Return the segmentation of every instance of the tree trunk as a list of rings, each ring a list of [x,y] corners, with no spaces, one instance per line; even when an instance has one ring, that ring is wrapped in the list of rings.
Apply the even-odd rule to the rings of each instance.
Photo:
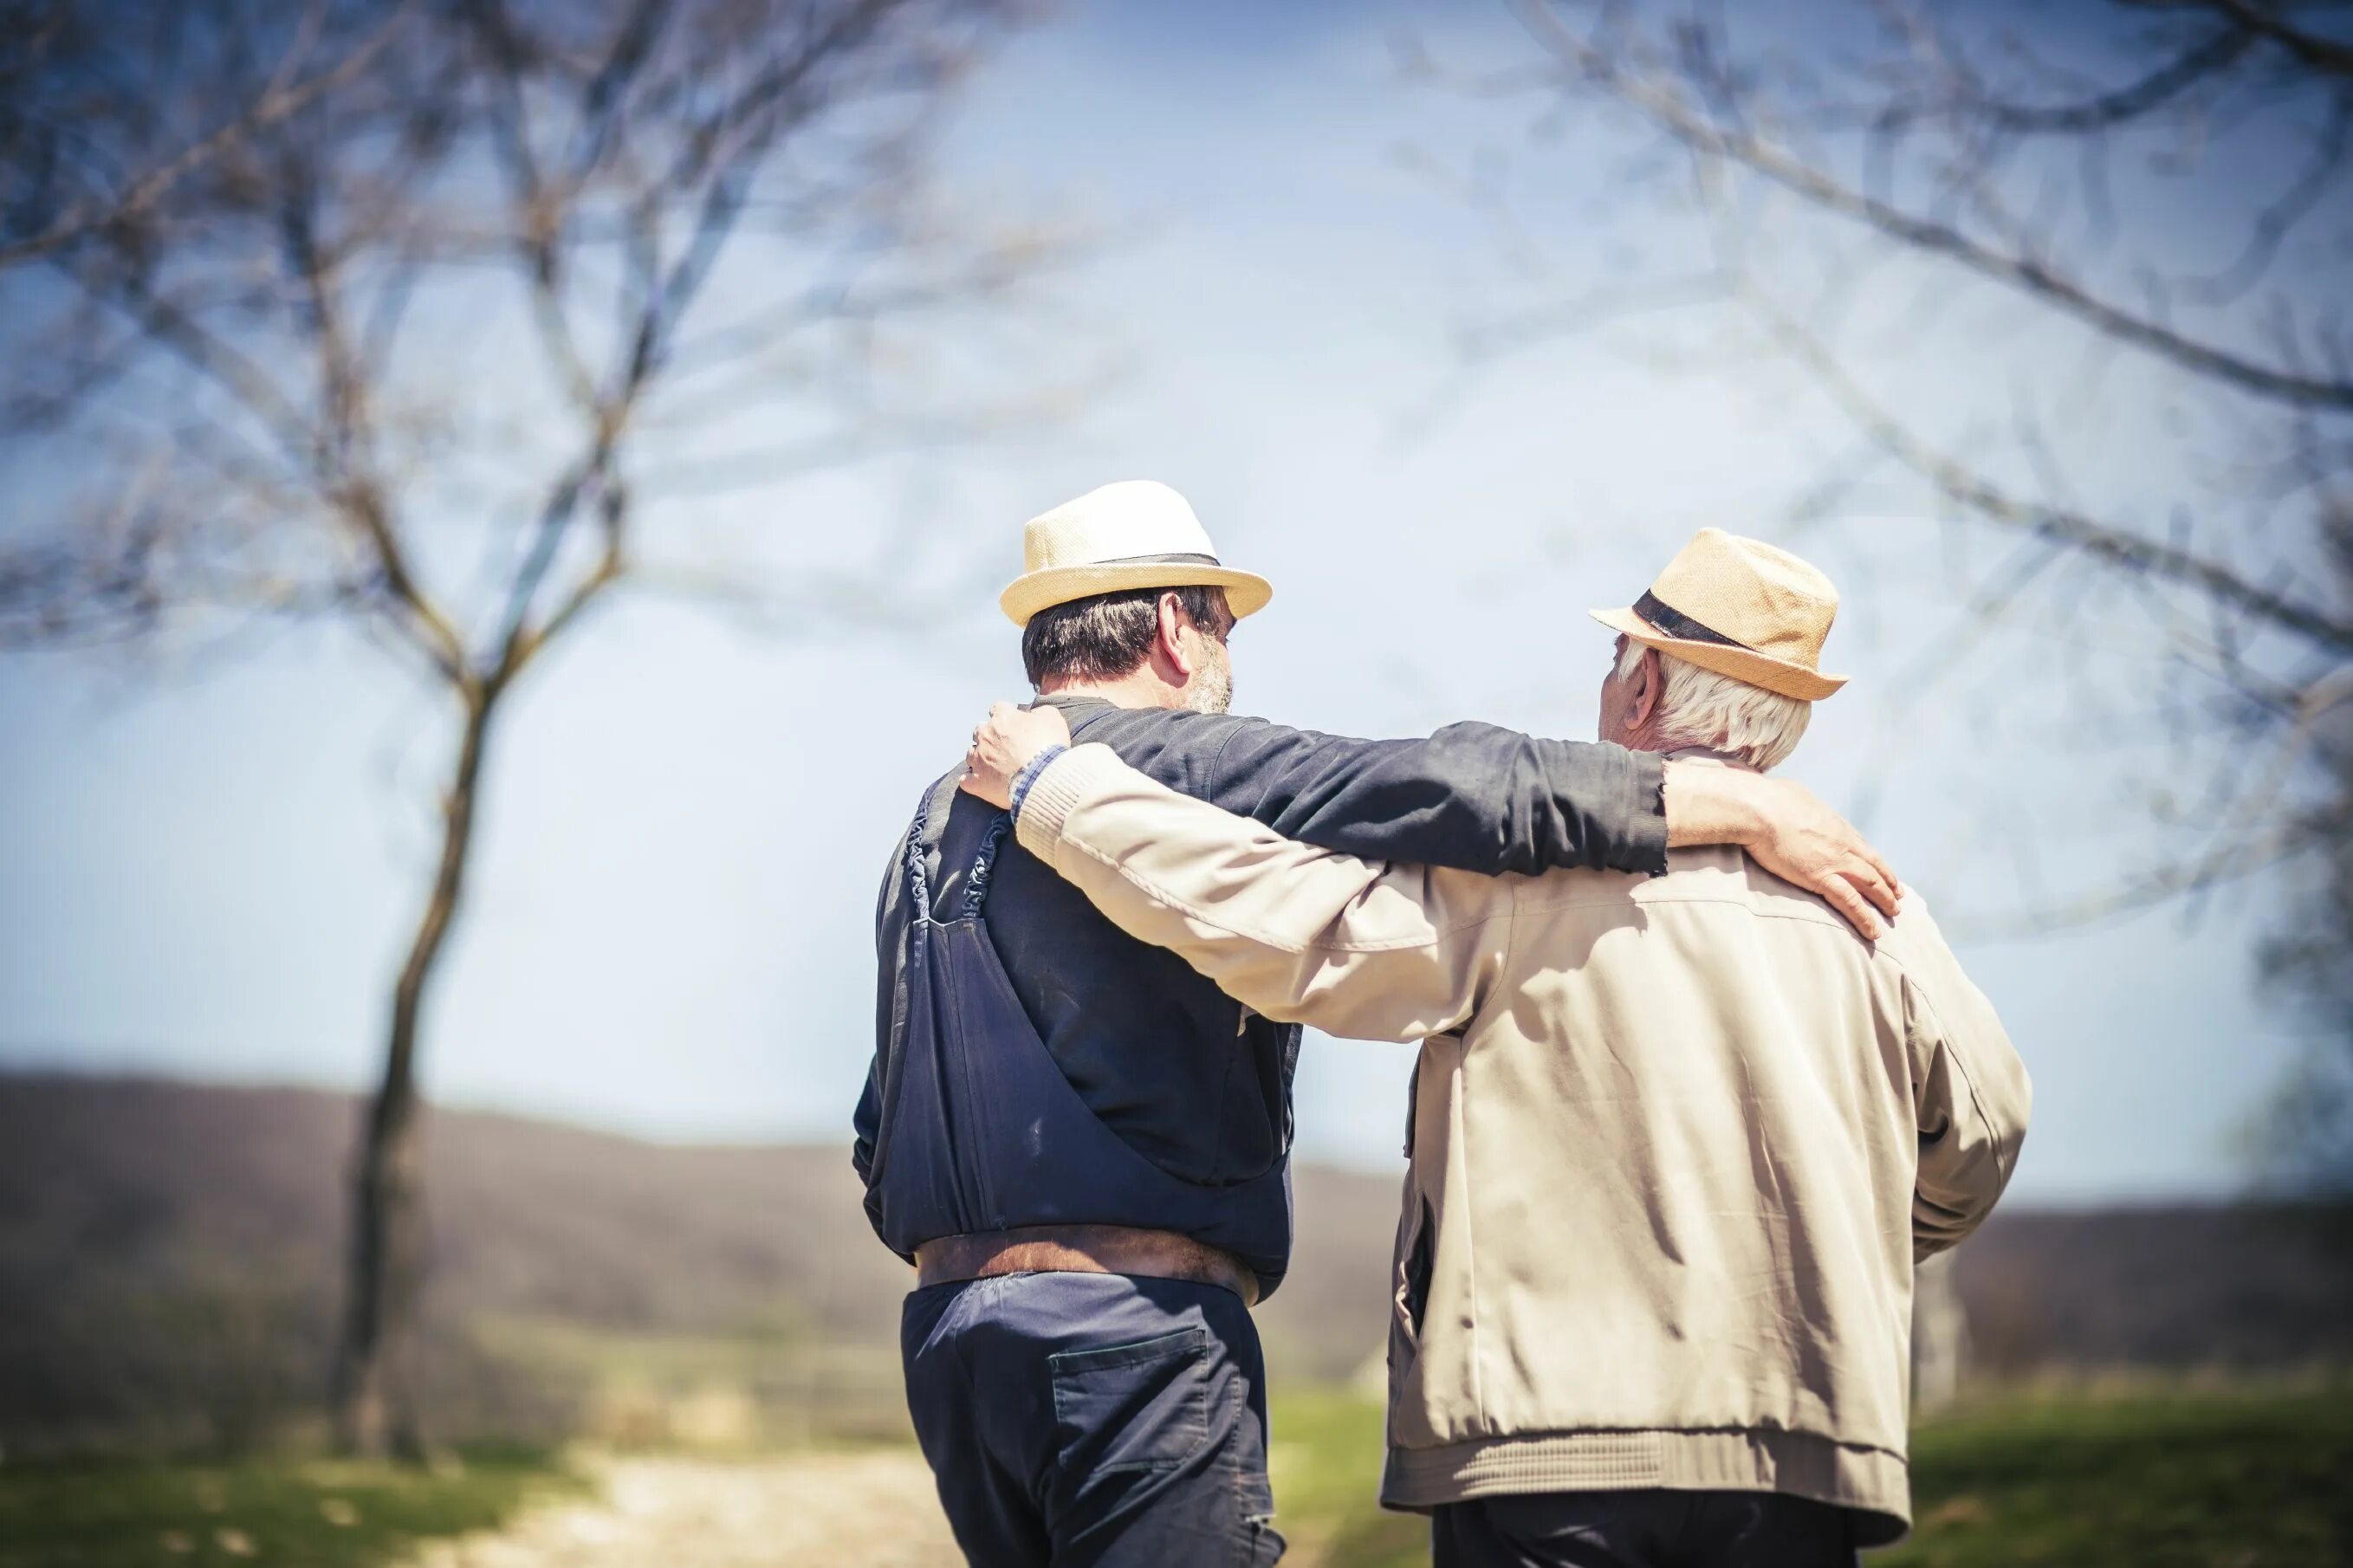
[[[346,1306],[331,1394],[336,1441],[346,1453],[417,1460],[426,1455],[425,1436],[413,1379],[414,1321],[423,1260],[420,1152],[414,1064],[422,1005],[461,899],[472,837],[478,786],[493,695],[469,699],[457,764],[442,805],[443,837],[437,873],[393,996],[383,1075],[363,1126],[360,1155],[353,1170]]]

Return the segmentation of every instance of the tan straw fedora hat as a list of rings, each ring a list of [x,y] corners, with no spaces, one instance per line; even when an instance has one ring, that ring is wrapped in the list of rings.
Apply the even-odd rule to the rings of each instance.
[[[1039,611],[1084,597],[1134,589],[1214,586],[1225,589],[1229,610],[1238,618],[1257,612],[1270,601],[1273,589],[1264,577],[1222,566],[1205,531],[1182,494],[1166,485],[1146,479],[1107,484],[1029,521],[1024,536],[1025,574],[1003,590],[999,605],[1017,626],[1024,626]]]
[[[1605,626],[1697,666],[1794,699],[1815,700],[1837,692],[1848,678],[1820,672],[1820,654],[1837,611],[1837,590],[1821,572],[1793,554],[1760,542],[1705,527],[1675,556],[1635,605],[1627,608],[1590,612]]]

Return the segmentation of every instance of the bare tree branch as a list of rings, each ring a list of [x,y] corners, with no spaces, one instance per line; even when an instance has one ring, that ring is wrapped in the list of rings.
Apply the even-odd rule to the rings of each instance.
[[[2353,379],[2313,377],[2253,360],[2187,336],[2147,316],[2129,311],[2098,296],[2045,260],[1991,250],[1947,224],[1926,218],[1846,184],[1780,147],[1698,109],[1674,89],[1569,32],[1545,0],[1523,0],[1519,7],[1535,34],[1579,82],[1601,87],[1647,115],[1660,129],[1700,155],[1730,160],[1825,210],[1870,226],[1892,241],[1945,258],[2048,303],[2110,336],[2259,396],[2328,409],[2353,410]]]
[[[2353,77],[2353,46],[2293,27],[2286,19],[2287,6],[2260,4],[2255,0],[2200,0],[2251,31],[2283,46],[2303,64],[2335,76]]]
[[[2080,134],[2131,121],[2162,106],[2242,58],[2258,41],[2253,32],[2226,27],[2126,86],[2072,104],[2033,105],[1984,97],[1972,106],[1990,125],[2008,131],[2034,134]]]
[[[926,166],[942,97],[1014,15],[1013,0],[589,0],[553,6],[480,0],[316,0],[300,15],[259,0],[184,0],[161,30],[133,0],[75,0],[74,25],[0,62],[0,174],[9,193],[46,193],[69,175],[90,194],[0,245],[0,298],[25,352],[0,369],[0,460],[42,466],[44,506],[0,540],[0,646],[70,646],[255,616],[337,616],[418,668],[445,703],[453,743],[436,859],[386,1011],[384,1073],[355,1163],[351,1281],[334,1403],[341,1434],[355,1447],[419,1449],[423,1426],[399,1354],[421,1273],[415,1071],[428,994],[465,898],[479,802],[508,704],[527,670],[638,573],[639,533],[674,474],[646,446],[645,410],[668,389],[774,372],[787,339],[809,363],[856,367],[860,396],[815,374],[785,389],[811,426],[848,400],[879,437],[897,389],[866,359],[872,339],[838,331],[846,277],[862,277],[858,310],[907,323],[911,342],[953,337],[973,300],[1007,299],[1036,257],[938,223]],[[704,407],[715,444],[741,430],[740,407]],[[696,336],[698,313],[725,291],[730,329]],[[752,244],[767,247],[755,267],[726,268]],[[682,398],[662,432],[679,439]]]
[[[1947,496],[1989,521],[2063,541],[2124,572],[2153,574],[2191,588],[2213,601],[2250,614],[2340,655],[2353,655],[2353,622],[2253,583],[2222,564],[2126,529],[2103,523],[2075,510],[2024,501],[1986,480],[1975,470],[1919,440],[1867,395],[1823,344],[1769,300],[1751,290],[1746,296],[1776,340],[1810,371],[1826,394],[1885,450]]]
[[[1559,285],[1563,305],[1499,313],[1468,345],[1480,355],[1611,319],[1614,343],[1667,369],[1710,369],[1757,389],[1759,363],[1794,368],[1878,460],[1841,456],[1782,509],[1786,524],[1831,531],[1883,468],[1896,499],[1878,514],[1926,514],[1959,620],[1905,672],[1886,733],[1915,739],[1926,690],[1981,723],[2022,705],[2015,685],[1978,687],[1982,666],[2012,637],[2034,650],[2057,745],[2111,757],[2120,799],[2084,830],[2139,840],[2129,853],[2071,845],[2063,874],[2021,848],[2005,910],[1953,923],[1986,935],[2031,933],[2171,902],[2194,912],[2214,890],[2254,876],[2293,906],[2264,961],[2327,1027],[2305,1081],[2337,1085],[2339,1112],[2287,1128],[2293,1148],[2353,1182],[2353,332],[2338,298],[2353,231],[2353,53],[2337,5],[2282,0],[2115,0],[2074,13],[2045,57],[2042,15],[1862,0],[1834,19],[1841,48],[1802,47],[1710,0],[1645,9],[1610,0],[1517,0],[1536,62],[1457,81],[1471,97],[1600,110],[1583,119],[1635,143],[1611,200],[1683,232],[1696,196],[1702,256]],[[1701,291],[1644,313],[1595,310],[1692,273],[1717,279],[1726,310]],[[1989,571],[1962,564],[1985,530],[2016,539]],[[1598,255],[1609,253],[1609,218],[1579,228]],[[1992,837],[2017,840],[2023,810],[2006,813]],[[1662,176],[1661,144],[1690,180]]]
[[[414,5],[404,0],[376,30],[329,68],[307,78],[289,81],[305,40],[298,37],[280,73],[243,111],[133,179],[116,195],[82,197],[31,235],[0,240],[0,268],[37,259],[81,241],[103,228],[135,223],[152,211],[192,174],[292,116],[366,70],[378,52],[394,42]]]

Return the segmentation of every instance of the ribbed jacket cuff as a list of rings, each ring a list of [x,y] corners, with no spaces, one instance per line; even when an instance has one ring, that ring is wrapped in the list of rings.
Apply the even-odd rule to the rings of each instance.
[[[1073,746],[1051,762],[1031,782],[1016,819],[1017,839],[1022,846],[1049,866],[1054,864],[1054,850],[1069,816],[1086,799],[1115,783],[1126,767],[1107,745],[1092,743]]]
[[[1615,848],[1609,868],[1653,875],[1663,875],[1668,866],[1668,827],[1664,793],[1664,761],[1658,753],[1633,751],[1626,755],[1628,835]]]

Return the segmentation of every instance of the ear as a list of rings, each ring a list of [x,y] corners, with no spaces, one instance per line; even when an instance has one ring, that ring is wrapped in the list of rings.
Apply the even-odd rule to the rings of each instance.
[[[1663,694],[1663,672],[1659,650],[1646,646],[1641,658],[1630,678],[1627,721],[1630,727],[1638,730],[1650,723],[1657,710]]]
[[[1161,594],[1156,605],[1157,624],[1155,654],[1173,674],[1172,684],[1182,685],[1194,671],[1195,659],[1184,644],[1181,633],[1191,625],[1181,606],[1178,595],[1174,591]]]

